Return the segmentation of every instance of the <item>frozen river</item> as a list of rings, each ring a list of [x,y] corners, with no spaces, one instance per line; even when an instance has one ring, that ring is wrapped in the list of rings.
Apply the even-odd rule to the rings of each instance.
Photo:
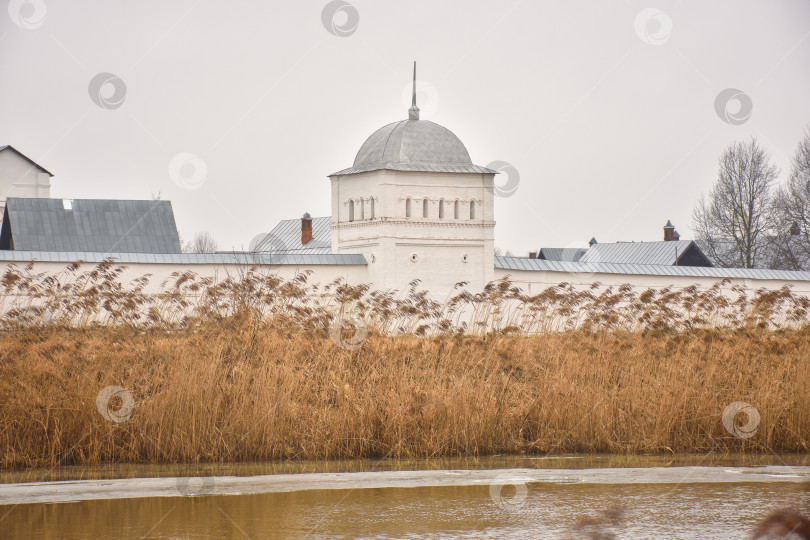
[[[669,459],[572,456],[561,458],[500,458],[411,462],[367,461],[312,464],[252,464],[205,466],[190,468],[139,466],[38,471],[0,476],[0,538],[338,538],[583,538],[583,534],[597,531],[623,538],[748,538],[756,523],[775,508],[808,508],[810,469],[804,457],[703,458],[684,456]]]

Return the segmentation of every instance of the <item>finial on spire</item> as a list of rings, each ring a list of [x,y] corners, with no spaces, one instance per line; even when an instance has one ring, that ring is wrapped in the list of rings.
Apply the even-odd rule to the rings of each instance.
[[[409,111],[409,120],[419,120],[419,109],[416,104],[416,63],[414,60],[413,81],[412,101],[412,105]]]

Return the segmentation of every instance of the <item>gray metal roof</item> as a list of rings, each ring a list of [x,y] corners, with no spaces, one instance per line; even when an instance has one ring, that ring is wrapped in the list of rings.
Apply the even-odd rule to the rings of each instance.
[[[768,235],[759,237],[755,262],[757,266],[793,267],[804,270],[810,270],[810,246],[804,236],[800,235],[783,238]],[[711,246],[700,243],[704,248],[708,258],[716,265],[741,265],[745,263],[736,241],[729,239],[714,239]]]
[[[570,261],[575,262],[580,260],[587,250],[584,248],[542,248],[538,251],[537,258],[541,259],[559,261]]]
[[[637,242],[599,243],[592,245],[578,261],[584,263],[609,263],[655,265],[675,265],[678,259],[691,247],[698,249],[691,241],[657,241],[655,242]]]
[[[474,165],[465,146],[451,131],[433,122],[415,119],[398,121],[382,127],[369,136],[358,152],[352,167],[331,174],[330,176],[343,175],[385,169],[407,171],[417,171],[463,173],[497,174],[497,171]]]
[[[146,253],[61,252],[44,251],[20,251],[0,250],[0,262],[61,262],[65,263],[80,262],[96,263],[112,257],[118,263],[125,264],[142,263],[189,264],[213,264],[218,265],[229,264],[292,265],[297,266],[320,265],[366,265],[367,262],[362,254],[276,254],[240,252],[230,253],[172,253],[168,254]]]
[[[50,176],[55,176],[51,172],[46,169],[18,150],[11,145],[0,145],[0,151],[4,150],[9,149],[13,151],[28,161],[42,171],[46,173]]]
[[[495,268],[507,270],[545,271],[577,274],[614,274],[639,275],[681,276],[752,279],[794,281],[810,281],[810,271],[795,271],[760,269],[725,268],[642,264],[596,263],[554,261],[513,257],[495,257]]]
[[[0,248],[28,251],[52,251],[136,253],[180,253],[181,248],[170,201],[21,198],[11,197],[6,200],[6,207],[0,238]]]
[[[305,245],[301,243],[301,219],[290,219],[281,221],[251,250],[259,253],[290,253],[313,254],[331,254],[331,217],[317,217],[312,219],[312,239]]]

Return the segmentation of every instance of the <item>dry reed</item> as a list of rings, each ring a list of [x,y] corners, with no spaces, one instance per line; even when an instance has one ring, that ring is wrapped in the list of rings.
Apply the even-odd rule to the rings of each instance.
[[[0,468],[112,462],[178,462],[481,455],[498,453],[627,452],[807,452],[810,426],[810,327],[807,323],[807,301],[785,290],[748,297],[739,289],[731,301],[719,288],[633,292],[631,287],[582,291],[563,285],[530,298],[503,280],[476,297],[464,293],[440,306],[414,287],[406,298],[335,282],[321,289],[307,284],[306,274],[289,281],[253,269],[218,284],[182,273],[157,295],[145,294],[146,277],[127,287],[119,284],[120,269],[106,262],[90,272],[77,273],[77,265],[58,278],[12,268],[0,283],[5,312],[0,322],[0,443],[4,449]],[[373,331],[358,350],[338,348],[327,329],[335,313],[357,312]],[[720,421],[726,405],[736,401],[751,403],[762,417],[756,433],[748,439],[733,437]],[[106,419],[97,411],[96,396],[107,386],[119,386],[135,399],[133,413],[120,423]],[[465,309],[475,311],[472,324],[459,317]]]

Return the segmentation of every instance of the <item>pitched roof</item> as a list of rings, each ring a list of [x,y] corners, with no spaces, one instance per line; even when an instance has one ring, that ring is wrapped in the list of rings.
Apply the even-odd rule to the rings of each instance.
[[[806,270],[810,270],[810,243],[804,235],[773,236],[760,235],[756,248],[755,266],[769,268],[788,268]],[[733,265],[738,266],[744,266],[744,258],[736,241],[729,239],[713,239],[711,245],[701,244],[708,258],[717,266]]]
[[[62,252],[135,253],[181,253],[181,248],[170,201],[22,198],[11,197],[6,200],[6,208],[0,233],[0,249]]]
[[[694,242],[686,241],[625,242],[593,244],[578,261],[584,263],[607,263],[653,265],[665,265],[672,266],[680,264],[686,255],[697,257],[702,263],[705,258],[705,265],[711,264]]]
[[[540,259],[558,261],[570,261],[575,262],[580,260],[587,250],[584,248],[542,248],[538,251],[537,258]]]
[[[509,270],[544,271],[565,273],[581,277],[597,274],[651,275],[664,276],[683,276],[774,280],[791,281],[810,281],[810,271],[796,271],[761,269],[725,268],[689,266],[679,266],[640,264],[599,263],[570,262],[511,257],[505,257],[495,256],[495,268]]]
[[[317,217],[312,219],[312,239],[306,244],[301,244],[301,219],[289,219],[280,221],[274,228],[261,239],[251,251],[258,253],[331,254],[331,217]]]
[[[806,270],[810,270],[810,243],[805,236],[797,235],[789,235],[778,248],[770,248],[777,252],[771,255],[771,261],[784,267]]]
[[[50,176],[54,176],[52,173],[12,146],[10,145],[2,145],[0,148],[0,152],[1,152],[7,149],[11,150],[28,161],[35,166],[41,171],[46,173]]]

